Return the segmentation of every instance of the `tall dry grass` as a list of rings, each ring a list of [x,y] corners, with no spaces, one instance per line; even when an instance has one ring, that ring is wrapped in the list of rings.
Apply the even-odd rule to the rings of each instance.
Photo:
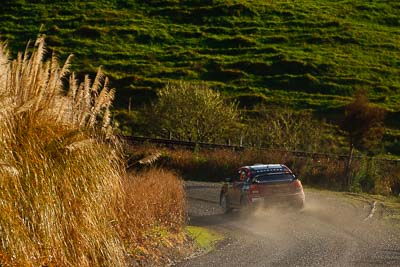
[[[128,253],[137,262],[143,264],[150,259],[156,262],[162,260],[162,249],[174,246],[183,242],[185,237],[181,234],[186,221],[186,207],[185,194],[182,180],[173,172],[160,169],[152,169],[135,174],[131,174],[124,180],[123,184],[127,194],[124,196],[123,207],[124,212],[120,215],[121,220],[120,227],[122,237],[127,244]]]
[[[10,60],[6,45],[0,45],[0,221],[0,265],[31,266],[51,265],[60,266],[120,266],[125,264],[124,255],[124,247],[114,225],[118,217],[115,211],[116,203],[123,194],[121,179],[124,171],[120,159],[118,147],[111,142],[104,142],[109,130],[109,109],[114,92],[107,88],[107,82],[100,71],[93,82],[86,76],[83,83],[78,84],[73,74],[69,74],[69,57],[64,65],[60,66],[56,57],[47,54],[43,37],[38,39],[33,47],[28,46],[24,53],[19,53],[16,59]],[[100,135],[97,129],[102,129]]]

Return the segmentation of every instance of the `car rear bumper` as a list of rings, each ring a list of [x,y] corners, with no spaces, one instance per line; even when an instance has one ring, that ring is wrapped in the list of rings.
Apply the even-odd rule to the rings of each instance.
[[[258,195],[254,196],[254,195],[249,198],[249,204],[255,204],[253,205],[262,204],[266,205],[275,204],[289,204],[300,205],[304,205],[305,200],[305,196],[304,192],[298,192],[296,193],[285,194],[263,195]]]

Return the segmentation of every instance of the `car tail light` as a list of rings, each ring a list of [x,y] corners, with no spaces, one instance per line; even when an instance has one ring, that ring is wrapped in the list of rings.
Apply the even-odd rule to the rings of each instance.
[[[250,187],[250,193],[255,194],[259,194],[260,193],[259,190],[258,186],[254,184],[253,183]]]
[[[295,190],[298,191],[299,191],[303,188],[302,187],[301,181],[296,179],[296,180],[293,181],[293,185]]]

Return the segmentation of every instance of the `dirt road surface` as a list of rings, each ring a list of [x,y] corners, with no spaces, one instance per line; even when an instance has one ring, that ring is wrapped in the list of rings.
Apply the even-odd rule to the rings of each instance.
[[[227,238],[218,245],[216,249],[204,255],[181,262],[178,266],[298,266],[400,266],[400,235],[398,229],[380,220],[378,213],[371,218],[366,219],[371,212],[371,205],[367,203],[355,203],[328,193],[311,190],[306,190],[306,208],[300,212],[282,208],[259,209],[250,214],[246,212],[234,212],[228,215],[223,214],[219,206],[219,196],[220,184],[199,182],[187,182],[186,187],[189,204],[190,225],[204,226],[224,234]]]

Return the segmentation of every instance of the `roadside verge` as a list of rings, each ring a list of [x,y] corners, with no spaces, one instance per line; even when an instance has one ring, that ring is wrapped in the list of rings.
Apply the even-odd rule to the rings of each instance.
[[[223,240],[224,236],[222,234],[218,233],[217,232],[203,227],[195,226],[187,226],[186,229],[189,236],[195,243],[198,248],[200,249],[201,253],[206,253],[214,249],[217,242]]]

